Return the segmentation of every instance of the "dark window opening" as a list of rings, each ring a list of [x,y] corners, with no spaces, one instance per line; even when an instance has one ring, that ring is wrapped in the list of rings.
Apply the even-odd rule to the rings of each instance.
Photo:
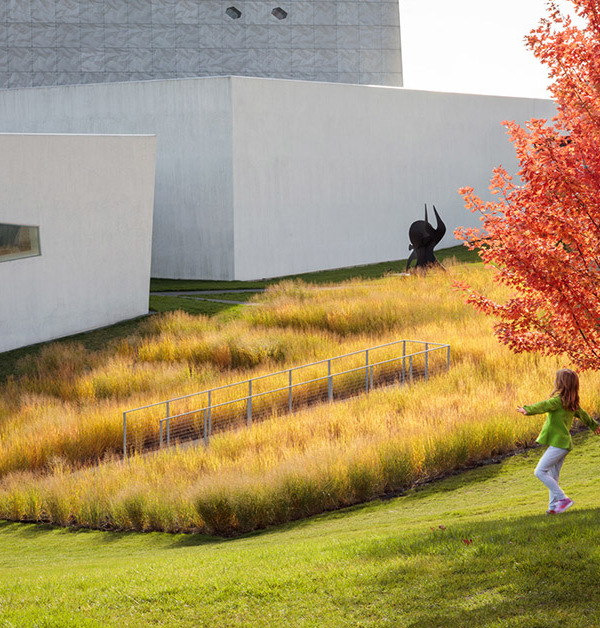
[[[276,8],[272,10],[272,15],[278,19],[278,20],[282,20],[286,18],[288,14],[285,10],[280,7]]]
[[[226,14],[232,19],[238,19],[240,18],[242,14],[240,10],[233,6],[230,7],[226,9]]]
[[[26,226],[0,223],[0,262],[22,258],[40,255],[39,227],[31,226]]]

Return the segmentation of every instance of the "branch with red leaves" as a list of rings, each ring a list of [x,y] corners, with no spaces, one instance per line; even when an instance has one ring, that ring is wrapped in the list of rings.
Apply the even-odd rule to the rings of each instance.
[[[570,0],[579,19],[577,26],[552,3],[548,3],[548,15],[526,39],[535,56],[549,68],[551,94],[557,105],[557,115],[551,120],[531,120],[523,127],[513,122],[505,122],[519,165],[519,182],[515,183],[504,169],[496,168],[489,188],[498,200],[484,203],[470,187],[460,190],[468,210],[480,213],[481,228],[458,229],[455,234],[470,248],[478,250],[483,261],[495,268],[495,280],[511,288],[515,296],[505,304],[499,304],[463,285],[467,301],[484,313],[496,318],[495,332],[499,340],[516,352],[539,352],[546,355],[566,355],[581,369],[600,369],[600,0]]]

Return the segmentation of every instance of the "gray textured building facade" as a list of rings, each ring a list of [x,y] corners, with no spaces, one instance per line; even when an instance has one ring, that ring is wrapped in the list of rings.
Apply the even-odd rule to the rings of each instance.
[[[378,85],[402,86],[402,72],[398,2],[378,0],[347,1],[310,0],[0,0],[0,88],[6,88],[233,75]]]

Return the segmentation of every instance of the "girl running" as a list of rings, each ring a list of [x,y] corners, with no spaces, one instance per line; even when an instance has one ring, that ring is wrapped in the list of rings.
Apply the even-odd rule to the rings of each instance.
[[[555,388],[550,399],[533,404],[518,407],[517,411],[524,415],[532,415],[547,413],[546,421],[537,439],[538,443],[549,446],[541,458],[534,472],[535,476],[549,488],[549,507],[546,514],[559,514],[571,507],[574,503],[561,489],[558,482],[561,468],[566,456],[572,448],[572,440],[569,432],[574,416],[586,424],[596,435],[600,434],[600,426],[579,405],[579,380],[577,374],[569,369],[561,369],[556,373]]]

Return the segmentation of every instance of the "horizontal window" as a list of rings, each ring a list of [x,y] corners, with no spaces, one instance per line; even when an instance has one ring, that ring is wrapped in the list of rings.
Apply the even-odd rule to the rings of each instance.
[[[39,227],[35,226],[28,226],[0,223],[0,262],[40,255]]]

